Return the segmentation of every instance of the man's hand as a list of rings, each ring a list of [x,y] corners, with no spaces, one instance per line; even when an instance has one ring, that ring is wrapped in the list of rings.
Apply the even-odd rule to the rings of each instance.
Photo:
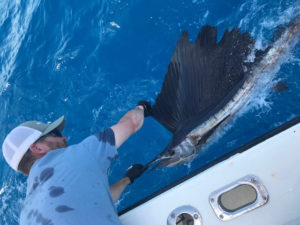
[[[135,164],[133,165],[127,169],[125,177],[128,177],[130,180],[131,184],[133,183],[135,179],[141,176],[147,169],[148,168],[140,164]]]
[[[151,115],[151,103],[147,101],[143,100],[142,100],[138,102],[137,106],[142,106],[144,110],[144,117],[147,117]]]

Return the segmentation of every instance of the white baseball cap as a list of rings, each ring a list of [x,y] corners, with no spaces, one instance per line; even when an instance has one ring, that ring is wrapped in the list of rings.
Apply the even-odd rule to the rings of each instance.
[[[18,171],[18,166],[24,155],[27,151],[29,149],[30,145],[34,143],[41,137],[48,134],[52,131],[57,128],[61,133],[64,128],[65,124],[65,120],[64,115],[52,123],[46,124],[41,122],[35,121],[28,121],[19,125],[19,126],[13,129],[6,137],[3,143],[2,148],[3,155],[6,161],[14,170]]]

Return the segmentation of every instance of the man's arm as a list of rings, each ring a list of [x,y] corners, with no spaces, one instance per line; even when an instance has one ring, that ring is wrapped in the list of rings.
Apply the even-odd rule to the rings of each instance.
[[[114,202],[116,202],[119,198],[123,192],[126,187],[131,183],[130,179],[128,177],[124,177],[112,185],[110,187],[111,196],[112,196]]]
[[[142,106],[138,105],[135,109],[131,110],[124,115],[117,124],[111,127],[114,133],[115,137],[115,147],[118,148],[122,145],[124,141],[125,141],[134,133],[140,129],[143,124],[144,120],[144,109]]]
[[[110,189],[111,195],[115,203],[117,201],[124,190],[127,186],[128,185],[133,183],[135,179],[136,179],[142,175],[148,168],[140,164],[134,164],[127,169],[126,172],[125,176],[114,184],[110,186]]]

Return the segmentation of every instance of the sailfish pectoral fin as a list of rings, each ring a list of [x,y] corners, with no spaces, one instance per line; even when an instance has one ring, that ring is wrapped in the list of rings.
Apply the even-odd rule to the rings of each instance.
[[[164,156],[160,154],[160,155],[156,157],[145,165],[145,166],[147,169],[150,168],[149,170],[150,172],[158,168],[163,167],[167,165],[168,165],[168,161],[172,158],[170,157],[164,157]]]
[[[163,159],[162,159],[158,161],[157,162],[149,171],[151,172],[156,169],[159,168],[167,166],[168,164],[169,159],[167,158]]]
[[[207,142],[207,141],[216,130],[219,126],[220,128],[220,125],[224,123],[230,116],[229,114],[228,116],[227,116],[222,120],[218,123],[211,129],[201,137],[202,138],[198,141],[197,146],[198,147],[199,147]]]

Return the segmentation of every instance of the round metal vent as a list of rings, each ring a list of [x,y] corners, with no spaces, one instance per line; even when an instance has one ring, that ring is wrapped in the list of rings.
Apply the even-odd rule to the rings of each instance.
[[[200,214],[197,209],[191,206],[187,205],[183,206],[182,206],[175,209],[170,213],[167,220],[167,224],[170,225],[201,225],[202,223],[201,215]]]

